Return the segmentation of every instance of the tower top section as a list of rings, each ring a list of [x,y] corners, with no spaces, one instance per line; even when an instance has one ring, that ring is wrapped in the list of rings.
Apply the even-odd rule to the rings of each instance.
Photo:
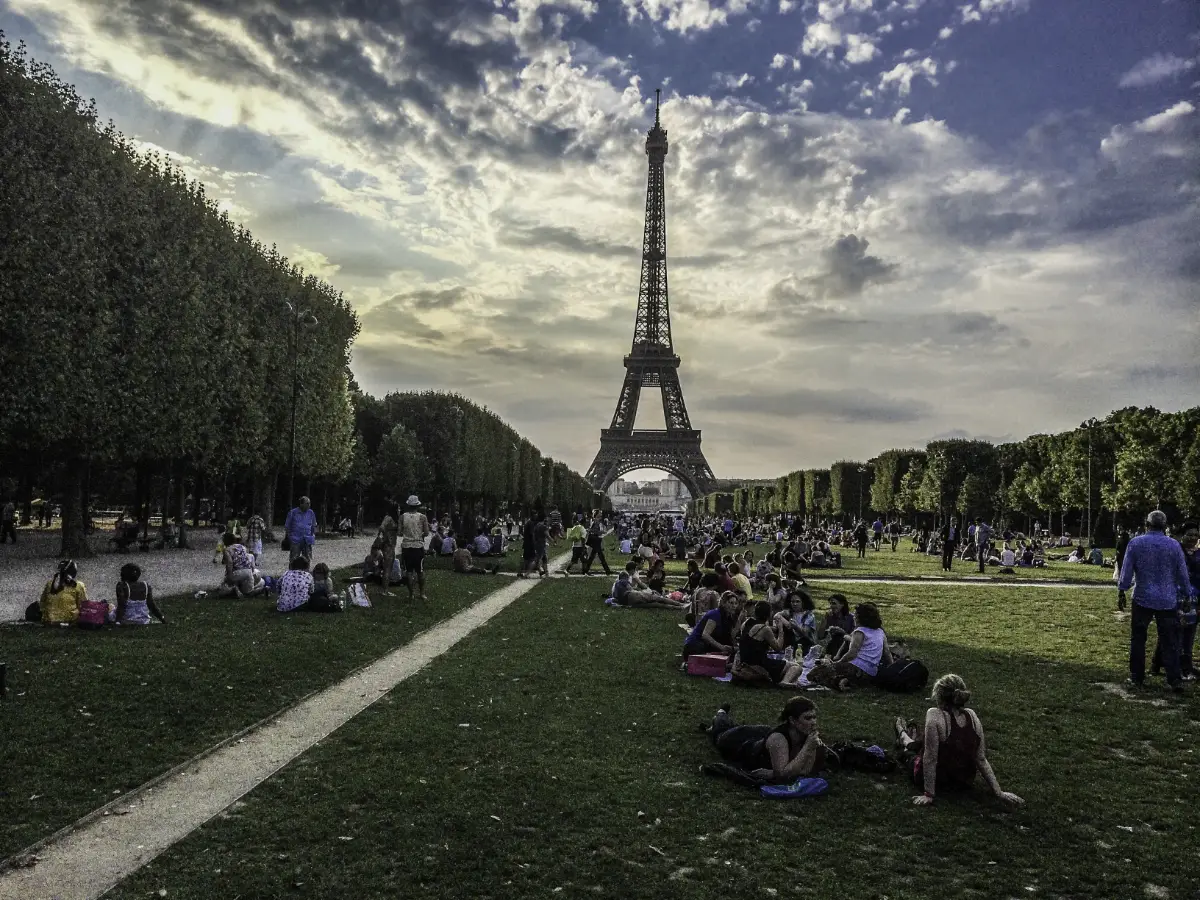
[[[646,145],[646,155],[656,155],[665,156],[668,151],[667,131],[661,127],[659,111],[661,90],[656,88],[656,97],[655,120],[654,125],[647,134]]]

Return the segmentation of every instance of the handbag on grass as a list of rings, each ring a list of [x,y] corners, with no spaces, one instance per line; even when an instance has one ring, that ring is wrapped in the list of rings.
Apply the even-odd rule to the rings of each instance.
[[[81,603],[77,622],[80,628],[99,629],[106,623],[109,611],[108,603],[103,601],[86,600]]]

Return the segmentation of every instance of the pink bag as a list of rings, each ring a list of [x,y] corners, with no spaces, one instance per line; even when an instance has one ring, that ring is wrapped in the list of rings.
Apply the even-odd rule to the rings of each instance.
[[[100,601],[86,600],[81,603],[78,619],[78,626],[84,628],[99,629],[106,623],[109,610],[108,602]]]
[[[689,675],[695,675],[715,677],[722,677],[726,674],[727,658],[722,654],[693,654],[688,657],[687,671]]]

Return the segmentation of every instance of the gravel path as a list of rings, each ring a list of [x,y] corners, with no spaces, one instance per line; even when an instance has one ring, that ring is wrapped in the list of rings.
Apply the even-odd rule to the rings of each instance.
[[[143,576],[153,587],[156,596],[163,597],[217,588],[223,577],[223,568],[212,561],[218,535],[212,528],[189,533],[189,540],[201,549],[139,552],[136,548],[127,553],[115,553],[99,548],[107,543],[107,534],[92,541],[99,551],[94,558],[77,560],[79,579],[86,584],[91,597],[115,600],[115,589],[121,567],[128,562],[135,562],[143,569]],[[38,599],[45,584],[54,574],[60,537],[55,531],[37,534],[21,531],[18,538],[21,543],[0,545],[0,571],[4,590],[0,595],[0,622],[21,619],[28,604]],[[329,538],[318,540],[314,549],[314,562],[324,562],[332,568],[363,561],[373,539],[372,535],[358,538]],[[262,572],[280,576],[287,568],[288,556],[276,543],[265,548]]]

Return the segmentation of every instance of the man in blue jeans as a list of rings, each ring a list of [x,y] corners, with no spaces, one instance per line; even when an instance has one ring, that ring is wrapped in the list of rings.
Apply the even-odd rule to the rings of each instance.
[[[1167,519],[1165,513],[1156,509],[1147,516],[1147,532],[1132,539],[1127,548],[1121,569],[1118,587],[1122,594],[1133,587],[1133,601],[1131,613],[1130,664],[1130,685],[1141,686],[1145,681],[1145,648],[1150,621],[1154,619],[1158,632],[1158,642],[1168,683],[1175,692],[1182,693],[1183,687],[1178,654],[1178,603],[1192,594],[1184,553],[1179,543],[1165,535]]]
[[[300,498],[298,507],[292,509],[287,516],[284,528],[290,543],[290,559],[293,560],[302,555],[311,560],[317,527],[316,517],[308,497],[304,496]]]

